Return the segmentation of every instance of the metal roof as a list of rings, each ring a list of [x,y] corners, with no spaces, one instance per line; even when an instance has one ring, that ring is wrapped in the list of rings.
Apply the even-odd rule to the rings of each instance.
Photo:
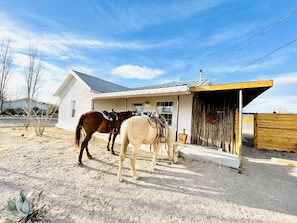
[[[204,79],[202,80],[183,81],[181,82],[172,82],[164,84],[134,88],[128,89],[130,90],[115,92],[109,92],[105,93],[97,94],[92,98],[96,99],[99,98],[103,99],[114,98],[126,98],[133,97],[146,96],[175,95],[190,94],[189,88],[196,86],[205,86],[211,84],[211,83],[210,79]]]
[[[177,82],[175,81],[163,84],[148,86],[141,87],[130,89],[131,90],[139,90],[150,89],[165,88],[172,87],[187,86],[188,88],[198,86],[204,86],[212,84],[210,79],[201,79],[203,80],[199,80],[181,81]]]
[[[129,88],[116,84],[106,81],[102,79],[98,78],[73,70],[73,71],[84,83],[90,87],[91,91],[94,91],[98,93],[102,93],[115,92],[129,90]]]
[[[82,82],[94,95],[93,98],[114,98],[144,96],[162,95],[166,95],[185,94],[190,94],[189,88],[193,87],[211,85],[211,79],[193,80],[188,81],[172,82],[163,84],[148,86],[133,88],[129,88],[110,82],[73,70],[72,69],[68,75],[53,95],[58,97],[74,77],[75,78]]]

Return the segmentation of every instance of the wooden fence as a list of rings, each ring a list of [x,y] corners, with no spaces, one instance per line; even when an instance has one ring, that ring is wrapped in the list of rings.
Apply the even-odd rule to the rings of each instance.
[[[297,114],[280,114],[274,113],[270,114],[264,113],[254,113],[254,146],[255,148],[271,150],[293,152],[297,152]]]

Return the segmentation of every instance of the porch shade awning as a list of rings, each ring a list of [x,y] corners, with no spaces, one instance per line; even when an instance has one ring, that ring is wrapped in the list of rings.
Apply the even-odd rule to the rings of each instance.
[[[200,86],[192,87],[188,90],[192,93],[202,93],[211,94],[211,96],[214,92],[216,95],[219,93],[220,97],[231,97],[235,99],[235,101],[237,101],[238,95],[238,91],[242,89],[243,97],[243,107],[244,107],[254,100],[255,98],[264,92],[268,89],[273,86],[273,80],[260,80],[262,81],[243,82],[239,83],[225,84],[212,85],[206,86]]]

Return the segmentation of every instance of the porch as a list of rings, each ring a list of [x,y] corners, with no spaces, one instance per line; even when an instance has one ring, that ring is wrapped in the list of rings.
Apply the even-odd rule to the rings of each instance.
[[[239,169],[240,165],[240,159],[238,155],[236,155],[218,150],[219,149],[213,149],[199,145],[189,144],[183,144],[180,150],[180,157],[182,157],[186,159],[195,160],[199,161],[210,162],[221,165],[227,167],[238,169]]]

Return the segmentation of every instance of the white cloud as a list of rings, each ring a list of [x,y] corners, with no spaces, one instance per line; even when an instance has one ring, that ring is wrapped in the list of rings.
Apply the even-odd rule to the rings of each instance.
[[[212,1],[204,0],[198,1],[194,0],[192,1],[187,1],[186,3],[183,1],[153,1],[155,2],[147,1],[142,2],[138,1],[133,1],[129,3],[129,7],[126,7],[126,4],[121,2],[117,4],[116,8],[113,4],[115,3],[110,2],[110,10],[106,12],[106,9],[101,6],[102,4],[98,3],[93,7],[98,15],[100,15],[100,20],[105,21],[105,24],[100,24],[107,27],[111,27],[118,32],[127,32],[140,30],[148,26],[152,26],[158,24],[170,22],[174,22],[180,20],[190,17],[198,13],[207,11],[226,3],[226,0],[222,0]],[[110,17],[111,13],[113,15],[111,20]],[[121,8],[121,3],[123,5]]]
[[[142,67],[133,65],[123,65],[116,68],[111,71],[112,73],[113,74],[122,78],[130,78],[130,79],[134,78],[138,79],[142,79],[146,80],[155,78],[163,74],[164,72],[163,70],[157,69],[153,69],[145,67],[146,66]]]

